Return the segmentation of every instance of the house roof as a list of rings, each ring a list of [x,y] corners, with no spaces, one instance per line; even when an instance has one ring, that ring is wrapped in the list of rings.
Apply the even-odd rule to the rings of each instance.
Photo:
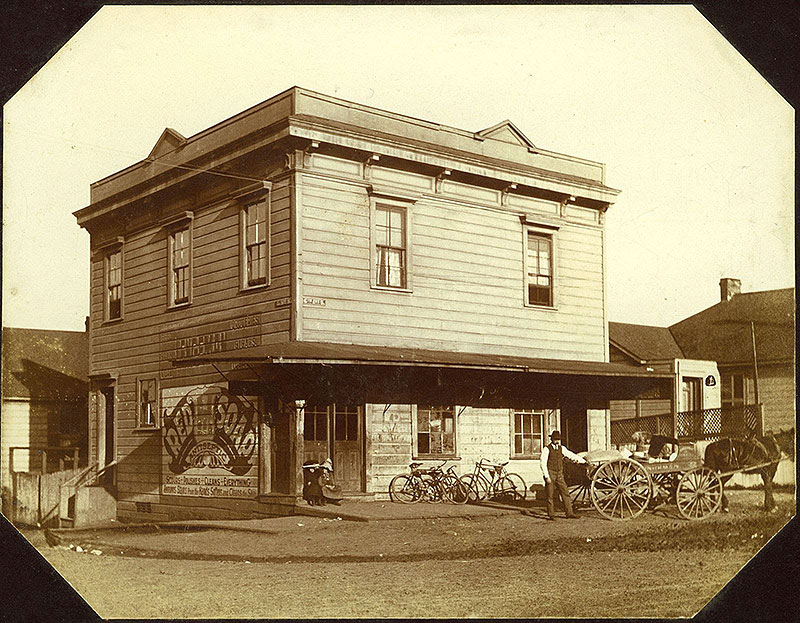
[[[87,397],[89,365],[88,338],[86,332],[60,331],[2,327],[2,398],[27,398],[37,400],[53,400]]]
[[[609,339],[611,344],[621,350],[626,354],[642,362],[661,360],[679,359],[684,357],[684,353],[676,342],[669,328],[636,324],[613,322],[609,322]]]
[[[391,347],[313,342],[288,342],[260,346],[244,350],[175,360],[177,364],[223,361],[249,361],[255,363],[305,363],[427,366],[468,368],[490,370],[503,370],[551,374],[620,377],[672,378],[670,374],[659,373],[625,365],[605,362],[549,359],[457,352]]]
[[[755,324],[756,348],[759,362],[780,361],[793,362],[795,341],[795,288],[735,294],[729,301],[723,301],[680,322],[672,325],[669,329],[681,349],[688,358],[713,360],[723,365],[728,364],[748,363],[752,361],[752,343],[750,321]]]

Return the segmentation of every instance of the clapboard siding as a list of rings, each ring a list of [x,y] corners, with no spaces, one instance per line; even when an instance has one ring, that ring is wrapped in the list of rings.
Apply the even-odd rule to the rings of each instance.
[[[155,224],[126,234],[123,249],[123,319],[118,322],[104,323],[104,260],[102,252],[94,254],[91,263],[91,369],[94,374],[108,372],[117,379],[115,390],[116,475],[120,513],[128,516],[167,517],[199,502],[190,498],[173,502],[159,495],[163,466],[162,431],[137,429],[137,378],[157,377],[160,389],[220,381],[219,373],[210,365],[174,367],[171,361],[175,332],[201,334],[229,326],[232,319],[256,315],[261,319],[256,331],[263,343],[287,340],[290,328],[289,307],[275,307],[275,300],[290,297],[290,207],[288,182],[284,180],[272,189],[270,211],[270,282],[267,287],[240,291],[240,203],[227,200],[192,207],[192,303],[184,308],[167,310],[168,232]],[[135,501],[159,504],[155,513],[136,513]],[[91,431],[95,453],[97,429],[95,425]],[[97,418],[103,419],[102,409],[97,409]],[[164,206],[165,214],[171,206]]]
[[[759,366],[759,398],[764,406],[764,422],[765,430],[772,430],[776,432],[782,430],[788,430],[795,427],[796,396],[794,370],[790,363],[783,365],[765,365]]]
[[[504,353],[570,359],[602,360],[604,356],[603,271],[602,229],[562,220],[555,237],[555,311],[524,306],[524,230],[517,213],[441,201],[427,194],[410,207],[410,293],[387,292],[370,288],[370,200],[366,190],[357,186],[308,176],[301,182],[302,272],[303,296],[326,299],[325,307],[303,307],[303,339],[377,345],[442,348],[456,351]]]

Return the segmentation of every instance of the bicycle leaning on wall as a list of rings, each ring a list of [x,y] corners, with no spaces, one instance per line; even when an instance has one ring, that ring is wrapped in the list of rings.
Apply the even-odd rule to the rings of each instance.
[[[439,465],[426,469],[422,469],[422,463],[413,462],[409,465],[410,473],[397,475],[391,480],[389,487],[390,501],[410,504],[422,501],[434,503],[441,502],[449,502],[457,504],[464,504],[468,501],[470,492],[465,482],[460,480],[452,465],[446,471],[442,469],[448,461],[444,461]]]
[[[469,489],[469,502],[473,503],[484,500],[507,501],[521,501],[525,499],[527,490],[526,485],[522,477],[515,473],[506,472],[507,461],[503,463],[495,463],[483,458],[476,462],[474,472],[462,476],[461,480]]]

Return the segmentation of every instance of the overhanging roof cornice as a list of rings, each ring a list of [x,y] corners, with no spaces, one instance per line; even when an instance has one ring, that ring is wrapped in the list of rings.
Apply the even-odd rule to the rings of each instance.
[[[435,367],[518,372],[552,375],[640,378],[673,378],[671,373],[649,371],[643,368],[605,362],[552,359],[401,348],[397,347],[369,346],[313,342],[289,342],[277,344],[262,345],[245,350],[217,353],[212,355],[174,359],[173,365],[195,365],[203,363],[244,362],[259,364],[303,364]]]

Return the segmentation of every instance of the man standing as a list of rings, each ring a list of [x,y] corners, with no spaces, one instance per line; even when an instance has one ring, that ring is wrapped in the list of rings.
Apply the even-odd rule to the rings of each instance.
[[[548,520],[554,520],[554,495],[556,488],[566,509],[566,518],[577,519],[578,517],[573,511],[571,500],[564,477],[563,457],[584,465],[587,461],[561,445],[561,433],[555,429],[550,435],[550,442],[542,450],[540,463],[546,487]]]

